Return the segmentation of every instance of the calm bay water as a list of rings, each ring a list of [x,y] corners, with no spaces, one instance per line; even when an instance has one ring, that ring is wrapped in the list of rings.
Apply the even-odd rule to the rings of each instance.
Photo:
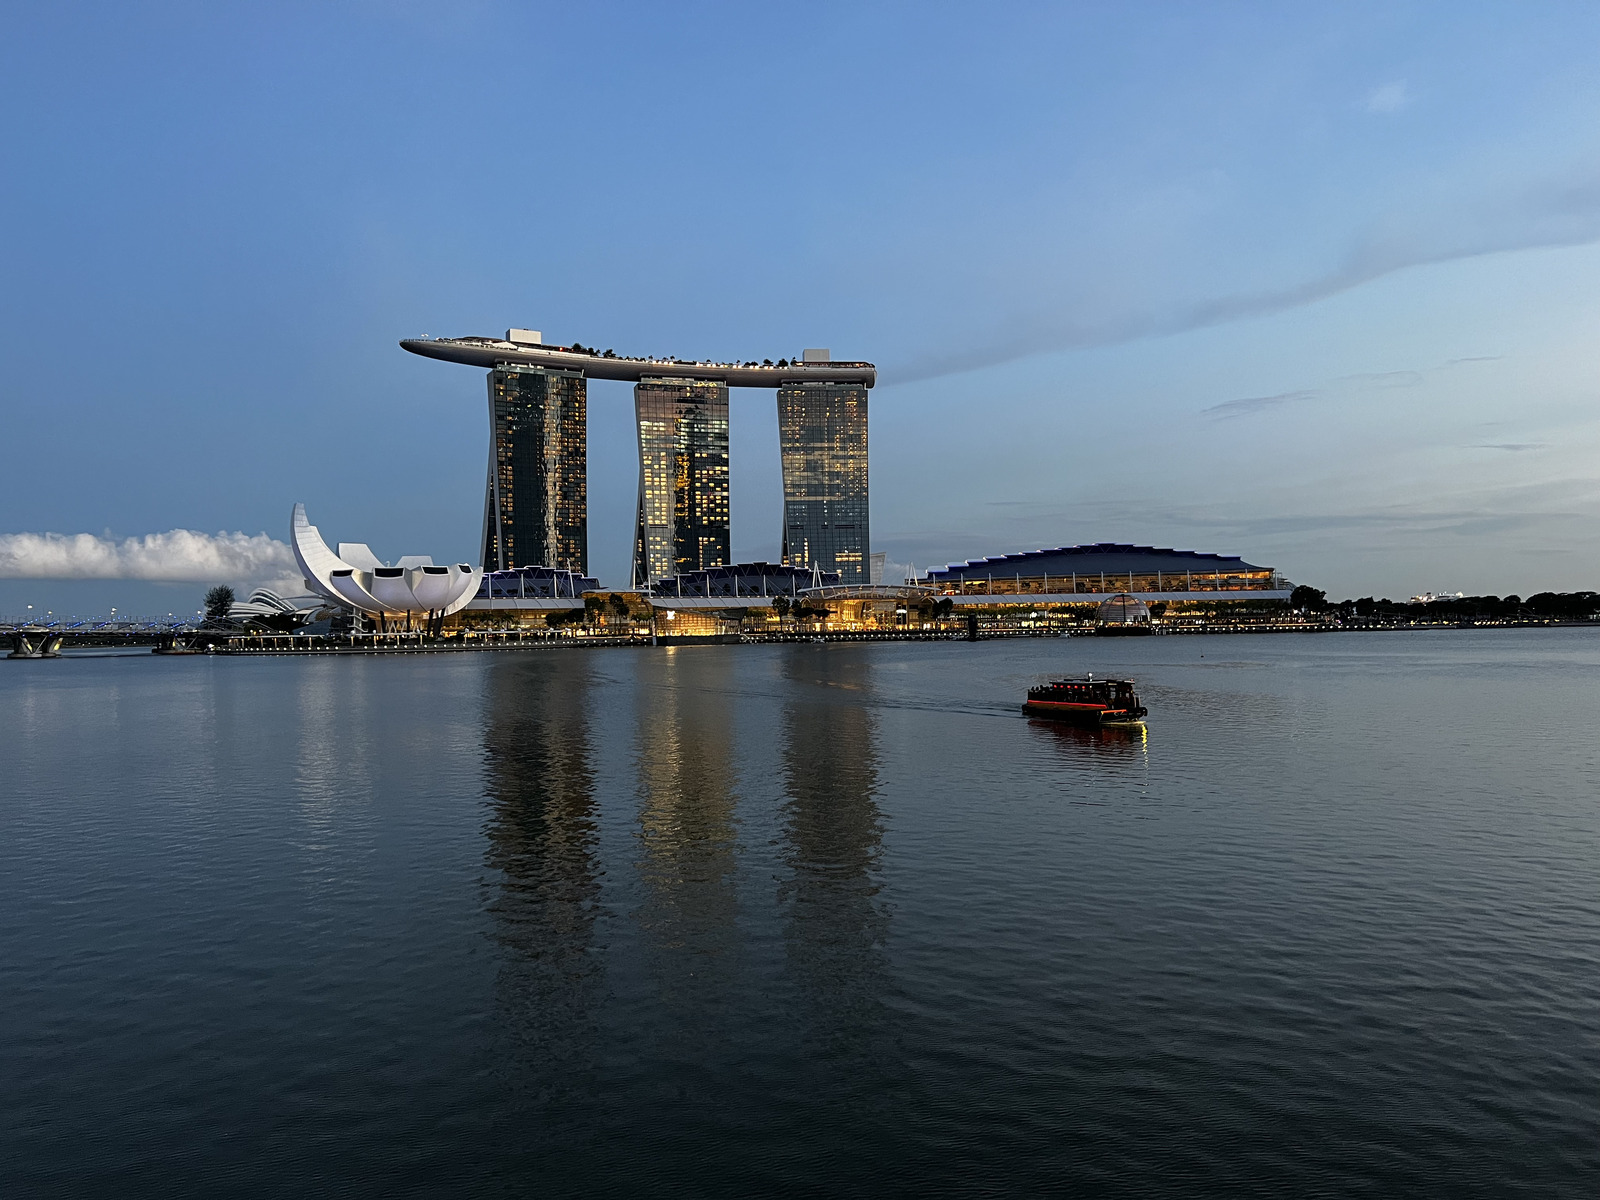
[[[582,651],[346,660],[117,657],[0,664],[0,1195],[968,1194],[972,1193],[1594,1195],[1600,1172],[1600,635],[1582,630]],[[1022,718],[1021,693],[1044,675],[1085,670],[1133,674],[1152,713],[1146,738],[1088,735]]]

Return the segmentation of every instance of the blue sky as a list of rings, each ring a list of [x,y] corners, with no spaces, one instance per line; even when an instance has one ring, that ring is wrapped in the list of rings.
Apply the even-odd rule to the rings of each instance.
[[[482,373],[405,355],[399,337],[541,328],[550,340],[685,357],[776,358],[815,345],[880,364],[872,421],[874,547],[918,568],[984,553],[1118,539],[1239,554],[1341,596],[1443,589],[1499,593],[1600,586],[1600,369],[1600,6],[1459,4],[751,5],[9,5],[0,46],[0,409],[0,535],[47,532],[128,538],[180,529],[286,536],[290,504],[302,499],[330,539],[368,540],[383,557],[476,558],[487,431]],[[590,566],[608,583],[626,580],[637,472],[628,385],[590,384]],[[779,483],[773,396],[744,390],[733,396],[734,555],[772,558],[779,549]],[[0,611],[28,602],[158,610],[190,602],[197,583],[0,579]]]

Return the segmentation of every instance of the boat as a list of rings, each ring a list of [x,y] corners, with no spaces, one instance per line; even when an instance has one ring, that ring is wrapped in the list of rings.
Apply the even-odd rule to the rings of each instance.
[[[1029,715],[1063,720],[1095,728],[1112,728],[1141,726],[1148,710],[1140,704],[1132,680],[1097,679],[1091,674],[1084,678],[1059,680],[1030,688],[1023,710]]]

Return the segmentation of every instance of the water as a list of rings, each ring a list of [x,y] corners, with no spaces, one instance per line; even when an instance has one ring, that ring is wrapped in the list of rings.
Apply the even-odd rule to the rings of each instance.
[[[358,660],[114,657],[0,664],[0,1195],[41,1195],[953,1195],[978,1193],[1592,1195],[1600,1184],[1600,755],[1595,738],[1600,638],[1585,629],[938,644],[632,649]],[[1085,669],[1133,673],[1152,715],[1146,739],[1089,735],[1022,718],[1020,696],[1040,676]]]

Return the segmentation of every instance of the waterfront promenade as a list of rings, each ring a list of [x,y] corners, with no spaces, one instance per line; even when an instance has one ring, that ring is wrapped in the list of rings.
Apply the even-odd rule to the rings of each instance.
[[[432,637],[419,633],[314,636],[258,633],[223,635],[192,629],[157,631],[134,629],[118,633],[100,631],[45,639],[46,629],[0,624],[0,634],[18,648],[52,645],[50,654],[14,653],[17,658],[59,657],[61,650],[151,647],[158,654],[202,654],[227,657],[298,656],[443,655],[547,650],[682,646],[984,641],[1019,639],[1096,637],[1093,625],[991,624],[972,629],[963,624],[949,623],[933,628],[893,628],[739,633],[707,636],[653,636],[649,630],[540,633],[518,630],[476,631],[468,637]],[[1156,624],[1150,637],[1227,635],[1372,633],[1432,630],[1561,629],[1600,628],[1600,622],[1541,618],[1516,621],[1353,622],[1307,619]]]

